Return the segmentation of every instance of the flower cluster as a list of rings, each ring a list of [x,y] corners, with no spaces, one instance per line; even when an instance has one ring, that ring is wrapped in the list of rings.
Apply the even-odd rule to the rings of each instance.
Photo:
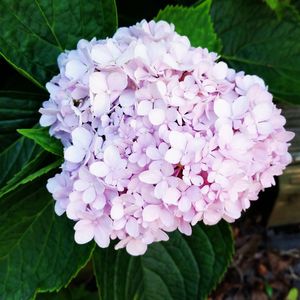
[[[50,126],[50,134],[61,140],[64,146],[64,162],[62,166],[62,172],[49,180],[47,186],[56,201],[55,210],[59,216],[65,212],[69,218],[76,221],[75,230],[75,241],[80,244],[95,240],[100,247],[107,247],[112,239],[119,239],[116,249],[125,247],[131,255],[142,255],[151,243],[168,239],[167,233],[177,229],[188,236],[192,233],[191,226],[202,220],[207,225],[214,225],[222,219],[231,222],[240,217],[242,211],[250,207],[250,201],[257,199],[259,191],[274,184],[274,176],[280,175],[292,158],[287,151],[293,133],[284,130],[285,119],[272,101],[272,97],[261,78],[235,71],[219,60],[217,55],[205,49],[192,47],[187,37],[181,36],[174,31],[174,26],[164,22],[142,22],[128,28],[120,28],[113,37],[105,40],[80,40],[76,49],[61,54],[58,59],[60,73],[46,85],[51,98],[42,104],[40,122],[41,126]]]

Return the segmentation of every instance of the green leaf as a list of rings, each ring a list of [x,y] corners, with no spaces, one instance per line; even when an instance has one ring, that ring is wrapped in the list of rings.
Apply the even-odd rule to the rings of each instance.
[[[0,0],[0,51],[2,56],[21,73],[41,87],[57,72],[56,61],[58,54],[67,49],[73,49],[78,41],[83,38],[89,40],[94,37],[101,38],[105,38],[113,34],[117,27],[117,20],[116,9],[114,0],[93,0],[89,1],[77,0],[54,0],[50,2],[45,0]]]
[[[19,186],[24,185],[42,176],[59,167],[62,163],[62,159],[59,159],[41,168],[34,172],[33,172],[36,168],[37,165],[38,167],[42,161],[43,163],[45,156],[45,152],[41,152],[40,154],[36,156],[36,158],[31,161],[26,165],[22,168],[22,170],[18,173],[9,181],[7,183],[1,190],[0,188],[0,198],[19,187]]]
[[[16,131],[17,128],[24,128],[33,126],[37,122],[39,117],[38,110],[41,105],[42,95],[25,92],[11,91],[0,91],[0,151],[5,149],[12,141],[16,139],[18,135]]]
[[[172,233],[169,242],[154,243],[150,246],[145,255],[138,257],[133,257],[127,254],[125,250],[121,250],[115,251],[111,248],[106,250],[102,249],[97,249],[94,254],[93,258],[94,268],[100,295],[100,299],[105,300],[143,299],[144,300],[198,300],[205,299],[223,276],[232,257],[233,251],[233,242],[229,225],[224,222],[214,226],[204,226],[203,224],[195,226],[191,237],[184,236],[178,232]]]
[[[63,147],[60,141],[53,137],[49,135],[49,128],[33,128],[31,129],[18,129],[17,131],[24,136],[35,141],[35,142],[47,151],[56,155],[61,156],[63,155]]]
[[[242,0],[228,0],[226,1],[214,1],[211,10],[212,17],[215,29],[223,44],[223,52],[222,56],[231,66],[237,70],[243,70],[250,74],[255,74],[263,78],[271,91],[278,99],[300,104],[300,22],[290,14],[279,20],[274,12],[270,9],[262,1]]]
[[[45,185],[45,182],[36,182],[35,184],[27,187],[15,193],[11,194],[0,203],[0,291],[1,299],[17,300],[21,299],[25,300],[32,299],[36,292],[52,291],[57,290],[68,284],[69,282],[86,263],[89,259],[93,250],[93,244],[80,246],[74,243],[72,224],[64,217],[57,217],[54,212],[53,204],[54,202],[44,188],[39,189],[39,187]]]
[[[212,51],[220,52],[221,48],[222,48],[221,43],[216,34],[213,27],[210,14],[211,0],[207,0],[194,7],[171,6],[167,6],[164,10],[160,11],[155,19],[158,20],[164,20],[171,23],[175,24],[175,29],[178,33],[182,35],[186,35],[190,40],[192,45],[196,47],[200,46],[204,48],[208,48],[211,52]]]
[[[36,298],[36,300],[98,300],[98,297],[97,292],[93,292],[89,291],[82,286],[71,286],[58,292],[38,294]]]
[[[42,148],[33,141],[22,137],[16,141],[2,152],[0,154],[0,170],[1,174],[0,179],[0,188],[5,184],[18,173],[23,169],[24,165],[28,164],[33,160],[43,151]]]
[[[298,290],[297,288],[291,288],[286,298],[286,300],[297,300],[298,298],[298,293],[299,295]]]

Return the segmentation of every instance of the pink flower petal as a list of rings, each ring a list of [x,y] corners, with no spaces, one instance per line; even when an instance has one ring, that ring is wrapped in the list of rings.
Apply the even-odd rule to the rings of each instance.
[[[156,126],[161,125],[165,120],[165,111],[161,109],[155,108],[156,109],[151,110],[148,115],[150,123]]]
[[[122,107],[129,107],[135,104],[136,100],[135,96],[135,92],[131,90],[127,90],[123,91],[119,98],[119,103],[120,103]]]
[[[147,249],[147,245],[142,242],[143,241],[137,240],[131,239],[126,246],[126,249],[129,254],[135,256],[143,255],[146,251]]]
[[[94,201],[96,197],[96,193],[94,187],[91,187],[87,189],[83,192],[83,201],[88,204],[89,203],[90,203]]]
[[[165,155],[165,160],[170,163],[175,164],[179,163],[181,159],[182,155],[181,151],[173,148],[172,148],[168,150]]]
[[[177,202],[181,195],[180,191],[178,189],[171,187],[167,189],[163,198],[164,203],[169,204],[177,204]]]
[[[147,222],[152,222],[156,220],[160,217],[160,212],[161,210],[159,206],[155,205],[147,205],[143,210],[142,216],[143,214],[143,220]]]
[[[89,169],[91,173],[92,174],[98,177],[100,177],[102,178],[106,176],[110,171],[110,170],[106,164],[103,162],[99,161],[91,164]]]
[[[143,182],[149,184],[156,184],[160,182],[161,178],[161,173],[159,171],[155,170],[148,170],[143,172],[139,175],[139,179]]]
[[[231,115],[231,107],[229,103],[225,100],[221,99],[216,99],[214,103],[214,110],[215,114],[219,117],[230,117]]]
[[[127,84],[127,77],[125,73],[121,72],[113,72],[108,75],[107,80],[108,89],[112,91],[122,91],[126,88]]]
[[[121,219],[124,215],[124,209],[122,204],[118,203],[117,204],[113,204],[111,209],[111,213],[110,214],[112,219],[116,220]]]

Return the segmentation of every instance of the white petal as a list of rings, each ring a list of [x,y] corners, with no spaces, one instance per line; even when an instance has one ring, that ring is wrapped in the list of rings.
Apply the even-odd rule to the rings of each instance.
[[[65,160],[75,163],[77,163],[81,162],[84,158],[86,154],[86,151],[83,149],[78,147],[72,146],[71,146],[64,150],[64,156]]]
[[[214,103],[214,110],[215,114],[219,117],[230,117],[231,115],[231,107],[229,103],[223,99],[216,99]]]
[[[149,184],[157,184],[161,179],[161,173],[157,170],[148,170],[143,172],[139,175],[139,179],[143,182]]]
[[[107,175],[110,171],[109,167],[103,162],[99,161],[101,162],[95,162],[91,164],[89,169],[91,173],[92,174],[98,177],[104,178],[103,177],[107,176]]]
[[[126,246],[126,249],[129,254],[135,256],[142,255],[146,252],[147,248],[147,245],[142,242],[143,241],[137,240],[131,239]]]
[[[150,123],[156,126],[161,125],[165,120],[165,111],[162,109],[155,108],[149,112],[149,119]]]
[[[152,222],[156,220],[160,217],[160,212],[161,210],[159,206],[155,205],[147,205],[143,210],[142,217],[143,215],[143,220],[147,222]]]
[[[170,163],[172,164],[176,164],[179,163],[182,157],[182,152],[176,149],[172,148],[168,150],[165,155],[165,160]]]

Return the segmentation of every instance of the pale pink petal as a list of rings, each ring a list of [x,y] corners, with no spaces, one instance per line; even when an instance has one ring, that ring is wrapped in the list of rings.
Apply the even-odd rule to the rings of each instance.
[[[219,117],[230,117],[231,115],[231,107],[229,103],[226,100],[222,99],[216,99],[214,103],[214,110],[215,114]]]
[[[96,197],[96,193],[94,187],[91,187],[87,189],[83,192],[83,201],[86,203],[90,203],[94,201]]]
[[[180,211],[185,212],[189,211],[189,210],[191,207],[191,203],[190,199],[186,197],[182,197],[179,201],[178,203],[178,207]]]
[[[248,110],[249,106],[249,101],[246,96],[242,96],[233,101],[232,108],[233,116],[236,117],[242,116]]]
[[[160,217],[160,210],[161,210],[159,206],[157,205],[147,205],[143,210],[142,216],[143,214],[143,220],[147,222],[152,222],[156,220]]]
[[[129,241],[126,246],[126,249],[129,254],[135,256],[143,255],[146,251],[147,249],[147,245],[141,241],[133,239]]]
[[[124,215],[124,209],[122,204],[118,203],[117,204],[113,204],[111,209],[111,213],[110,214],[112,219],[116,220],[121,219]]]
[[[102,226],[97,226],[94,231],[95,232],[95,236],[94,237],[95,241],[99,247],[103,248],[107,248],[109,246],[110,240],[110,234],[104,229],[100,227]]]
[[[273,107],[272,104],[266,103],[263,103],[256,105],[253,110],[253,115],[256,122],[266,121],[270,119],[272,115],[273,111]]]
[[[125,227],[126,232],[131,236],[135,238],[139,236],[139,226],[136,219],[134,218],[129,218]]]
[[[92,174],[98,177],[104,178],[110,171],[109,167],[103,162],[99,161],[91,164],[89,169],[91,173]]]
[[[175,164],[179,163],[182,157],[182,152],[179,150],[172,148],[168,150],[165,155],[165,160],[170,163]]]
[[[74,183],[74,189],[78,191],[83,191],[87,189],[90,185],[91,184],[86,181],[82,180],[78,179],[80,180],[76,180]]]
[[[99,45],[94,45],[91,51],[91,56],[94,61],[102,65],[105,65],[111,63],[113,58],[109,50],[106,45],[105,45],[97,44]]]
[[[79,79],[87,70],[87,66],[82,63],[81,61],[77,60],[71,60],[67,62],[65,72],[66,77],[67,77],[72,80],[72,79],[75,80]]]
[[[171,131],[169,135],[169,139],[171,147],[182,151],[184,151],[187,142],[185,134],[177,131]]]
[[[119,165],[120,167],[120,163],[121,159],[120,154],[117,147],[113,145],[111,145],[104,149],[104,154],[103,159],[104,157],[104,162],[108,165],[114,167]]]
[[[171,187],[167,189],[162,199],[165,202],[163,203],[172,204],[177,204],[178,199],[180,198],[181,194],[179,190],[173,187]]]
[[[127,77],[125,73],[121,72],[113,72],[108,75],[107,80],[108,89],[112,91],[122,91],[126,88],[127,84]]]
[[[223,80],[227,76],[228,68],[227,64],[223,62],[218,62],[220,63],[215,64],[212,69],[212,73],[214,77],[218,80]]]
[[[77,222],[74,228],[75,228],[75,233],[74,238],[77,244],[83,244],[87,243],[93,239],[94,235],[94,229],[90,222],[86,222],[85,224],[81,224],[82,220],[78,222]],[[77,225],[77,229],[76,227]]]
[[[120,103],[122,107],[129,107],[135,104],[136,100],[135,96],[135,92],[131,90],[127,90],[123,91],[119,98],[119,103]]]
[[[140,102],[137,107],[137,114],[143,116],[148,115],[151,110],[152,110],[152,106],[153,106],[152,102],[151,102],[147,100],[144,100]]]
[[[162,124],[165,120],[165,111],[161,109],[155,108],[149,112],[149,120],[151,123],[152,124],[157,126]]]
[[[161,173],[157,170],[148,170],[143,172],[139,175],[139,179],[143,182],[149,184],[156,184],[160,182],[161,178]]]
[[[94,97],[92,105],[92,109],[94,113],[94,115],[98,117],[109,112],[111,102],[110,104],[110,100],[109,97],[106,93],[100,92],[102,93],[99,93]]]
[[[89,78],[89,87],[91,92],[96,93],[96,94],[101,93],[107,90],[106,76],[104,73],[100,72],[95,72],[91,74]]]

